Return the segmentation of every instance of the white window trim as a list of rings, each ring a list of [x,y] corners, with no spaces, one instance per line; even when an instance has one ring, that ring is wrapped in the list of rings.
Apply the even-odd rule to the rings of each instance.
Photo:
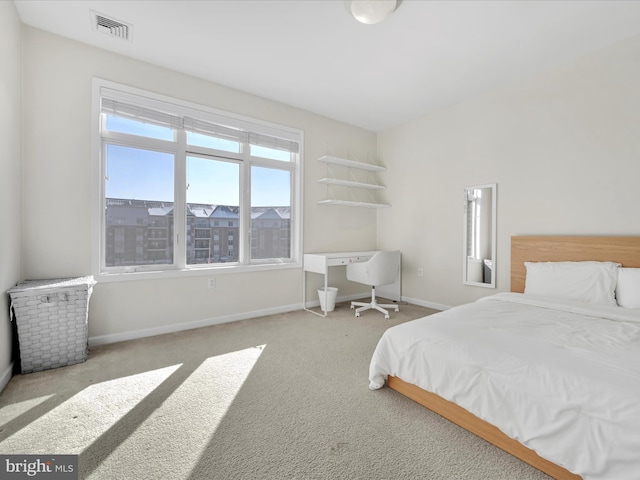
[[[92,219],[92,275],[99,281],[124,281],[240,273],[297,268],[302,268],[303,203],[303,170],[304,134],[302,130],[263,121],[224,111],[98,78],[92,78],[91,131],[91,155],[92,161],[91,176],[93,212]],[[152,105],[157,102],[161,105],[170,104],[180,113],[196,110],[205,118],[227,118],[236,126],[281,136],[284,134],[301,145],[292,177],[291,234],[291,260],[286,262],[266,259],[256,260],[250,264],[202,264],[180,267],[185,264],[175,255],[183,255],[178,247],[174,251],[174,265],[161,268],[151,266],[131,272],[103,272],[102,267],[105,240],[103,229],[105,212],[103,207],[104,191],[104,163],[102,159],[102,141],[100,125],[101,112],[100,105],[101,92],[103,88],[117,91],[125,100],[128,96],[143,97]],[[252,165],[274,168],[282,168],[282,162],[268,159],[252,157]],[[249,205],[250,197],[250,183],[248,178],[241,178],[240,183],[241,194],[245,205]],[[244,215],[246,240],[249,250],[251,247],[250,216]],[[174,198],[175,204],[180,200],[186,200],[186,192],[176,188],[176,195],[185,195],[184,199]],[[186,225],[173,225],[177,235],[186,229]],[[175,160],[177,164],[185,159],[180,159],[178,154]],[[182,181],[176,177],[176,182]]]

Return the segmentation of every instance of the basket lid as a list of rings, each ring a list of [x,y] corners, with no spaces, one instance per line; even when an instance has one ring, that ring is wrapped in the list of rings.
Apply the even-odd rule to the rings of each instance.
[[[9,294],[35,290],[42,290],[54,288],[61,288],[72,287],[81,285],[85,285],[89,287],[93,286],[96,282],[92,276],[87,276],[85,277],[64,278],[52,279],[26,280],[8,290]]]

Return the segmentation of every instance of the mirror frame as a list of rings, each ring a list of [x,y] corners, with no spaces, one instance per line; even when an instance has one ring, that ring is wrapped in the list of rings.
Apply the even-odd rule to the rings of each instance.
[[[496,213],[497,207],[497,183],[476,185],[465,187],[463,191],[464,197],[463,232],[463,285],[477,286],[487,288],[496,288],[496,264],[497,222]],[[492,242],[491,249],[492,268],[491,282],[487,283],[468,280],[468,260],[467,255],[468,233],[467,191],[477,189],[491,189],[492,194],[491,205],[491,238]]]

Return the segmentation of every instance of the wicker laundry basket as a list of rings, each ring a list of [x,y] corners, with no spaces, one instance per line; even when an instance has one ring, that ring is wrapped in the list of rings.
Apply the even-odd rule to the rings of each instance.
[[[21,368],[21,373],[29,373],[84,362],[88,355],[88,311],[89,299],[95,282],[92,276],[85,277],[42,280],[28,280],[12,288],[8,292],[11,298],[11,303],[17,326]]]

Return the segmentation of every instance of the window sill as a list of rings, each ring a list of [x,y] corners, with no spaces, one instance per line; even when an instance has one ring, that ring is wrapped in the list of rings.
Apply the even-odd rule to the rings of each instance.
[[[124,273],[125,272],[103,273],[94,274],[94,279],[98,282],[113,282],[130,281],[151,280],[173,278],[183,278],[235,274],[250,273],[288,269],[302,268],[301,262],[293,262],[291,263],[266,264],[239,266],[223,266],[207,267],[184,269],[174,269],[151,271],[144,271]]]

